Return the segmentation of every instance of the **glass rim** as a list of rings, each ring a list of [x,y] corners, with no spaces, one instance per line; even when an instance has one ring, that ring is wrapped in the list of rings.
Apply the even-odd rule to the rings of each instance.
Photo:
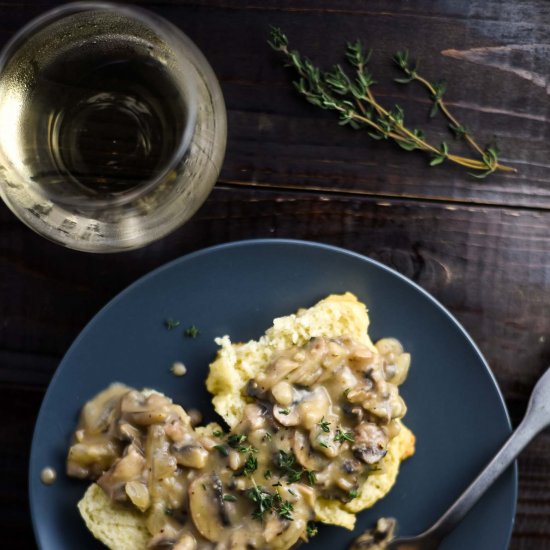
[[[165,42],[170,43],[173,38],[179,39],[184,42],[188,52],[197,59],[208,80],[213,79],[216,83],[216,78],[207,60],[187,35],[168,20],[146,9],[136,6],[100,1],[76,1],[52,8],[30,20],[13,35],[0,50],[0,75],[13,56],[28,37],[37,33],[67,16],[78,13],[96,11],[113,12],[133,18],[144,24],[156,33]],[[196,91],[186,78],[183,85],[188,98],[185,124],[178,146],[166,162],[153,177],[143,180],[137,187],[107,198],[86,197],[86,206],[92,208],[118,206],[134,201],[153,189],[166,178],[184,157],[191,143],[197,116]],[[67,207],[83,206],[81,199],[69,200],[57,198],[51,202]],[[0,182],[0,194],[8,204],[2,189],[4,182]]]

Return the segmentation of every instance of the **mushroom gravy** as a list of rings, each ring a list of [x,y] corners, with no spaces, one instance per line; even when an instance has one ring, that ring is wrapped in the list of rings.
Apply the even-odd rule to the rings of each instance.
[[[151,535],[150,548],[180,550],[209,549],[289,549],[315,534],[314,505],[318,497],[348,501],[358,496],[364,479],[382,470],[388,443],[400,430],[399,420],[407,409],[396,388],[406,377],[410,358],[395,339],[384,339],[377,343],[377,352],[347,337],[334,339],[313,337],[306,345],[281,352],[263,372],[249,382],[247,389],[248,401],[241,421],[229,435],[212,428],[195,429],[186,411],[163,395],[150,391],[139,391],[115,383],[85,404],[68,454],[67,471],[70,476],[95,480],[113,502],[133,507],[142,512]]]
[[[394,539],[395,535],[394,535],[397,524],[396,520],[393,518],[379,518],[375,527],[367,530],[361,535],[349,546],[348,550],[385,550],[390,542]]]
[[[44,485],[53,485],[55,482],[57,478],[57,474],[54,468],[50,467],[46,467],[41,470],[40,478],[41,480]]]

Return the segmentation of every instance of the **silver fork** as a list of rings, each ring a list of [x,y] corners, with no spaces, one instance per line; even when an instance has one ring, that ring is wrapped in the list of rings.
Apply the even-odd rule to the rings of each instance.
[[[435,550],[443,540],[457,525],[492,484],[508,467],[525,447],[541,430],[550,425],[550,367],[538,381],[532,392],[524,418],[520,424],[493,459],[446,512],[436,522],[433,526],[419,535],[408,538],[402,537],[395,539],[387,545],[387,550]]]

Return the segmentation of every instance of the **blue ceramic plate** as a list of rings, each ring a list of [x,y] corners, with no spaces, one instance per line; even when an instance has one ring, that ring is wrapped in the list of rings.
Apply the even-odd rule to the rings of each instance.
[[[215,353],[214,337],[228,333],[235,342],[259,337],[275,318],[312,304],[329,294],[351,291],[367,304],[371,315],[371,337],[396,336],[413,356],[409,378],[401,389],[409,409],[405,420],[417,436],[417,453],[403,464],[397,483],[389,495],[370,510],[360,513],[355,534],[339,528],[322,528],[311,546],[318,550],[344,550],[355,535],[373,524],[379,516],[390,515],[398,518],[400,534],[416,534],[430,525],[455,499],[510,434],[510,424],[501,394],[485,361],[467,333],[443,307],[414,283],[375,261],[342,249],[308,242],[281,240],[256,240],[228,244],[193,253],[160,268],[136,282],[104,307],[80,334],[61,363],[45,396],[35,429],[30,462],[30,503],[36,538],[41,548],[51,550],[97,549],[101,547],[86,530],[75,506],[87,484],[67,478],[63,472],[67,447],[82,404],[114,380],[133,386],[157,388],[187,408],[195,407],[204,412],[206,421],[215,418],[204,383],[208,366]],[[517,473],[512,467],[475,507],[466,519],[444,544],[443,550],[505,550],[508,545],[514,516],[517,488]],[[40,483],[41,468],[51,464],[60,474],[55,485],[47,487]],[[182,378],[173,377],[168,367],[177,359],[188,365],[188,374]],[[194,323],[201,331],[196,339],[184,338],[182,329]],[[179,328],[168,332],[162,322],[169,317],[182,321]]]

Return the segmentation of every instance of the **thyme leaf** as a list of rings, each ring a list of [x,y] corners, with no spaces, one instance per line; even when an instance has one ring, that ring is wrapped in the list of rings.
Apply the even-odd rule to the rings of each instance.
[[[330,432],[330,422],[326,421],[324,416],[318,424],[322,431],[327,433]]]
[[[179,320],[175,320],[171,318],[167,318],[164,322],[165,327],[169,330],[172,330],[178,327],[181,323]]]

